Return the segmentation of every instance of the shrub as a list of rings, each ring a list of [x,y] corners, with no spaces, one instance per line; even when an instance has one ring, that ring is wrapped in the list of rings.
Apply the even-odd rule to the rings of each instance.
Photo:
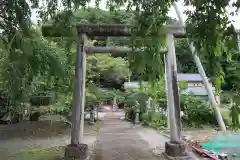
[[[40,116],[41,116],[40,112],[36,112],[30,115],[30,121],[38,121]]]
[[[161,129],[166,127],[167,125],[167,117],[164,115],[158,112],[150,111],[150,112],[142,114],[141,117],[143,124],[151,127],[157,129]]]
[[[180,99],[181,101],[181,110],[184,111],[184,112],[186,116],[183,120],[184,126],[195,127],[200,127],[203,125],[217,125],[217,122],[215,114],[213,109],[211,105],[207,102],[206,101],[194,96],[188,95],[181,95]],[[149,97],[149,94],[143,91],[137,90],[128,93],[124,101],[126,107],[126,118],[132,121],[134,120],[135,114],[134,110],[135,102],[139,100],[140,106],[140,120],[144,122],[147,125],[151,126],[155,128],[160,128],[166,126],[167,122],[166,121],[166,116],[161,114],[160,112],[150,112],[146,113],[146,102]],[[162,108],[160,109],[164,109],[166,108],[164,104],[166,100],[165,97],[161,96],[155,96],[159,99],[156,99],[159,105],[158,106]]]
[[[188,95],[182,95],[181,98],[181,107],[187,117],[183,120],[184,122],[184,124],[186,124],[189,126],[199,127],[202,125],[217,125],[217,122],[215,114],[213,109],[210,104],[205,101],[200,99],[200,98]]]
[[[125,115],[126,119],[130,121],[134,121],[135,115],[134,109],[132,108],[126,108],[125,111]]]

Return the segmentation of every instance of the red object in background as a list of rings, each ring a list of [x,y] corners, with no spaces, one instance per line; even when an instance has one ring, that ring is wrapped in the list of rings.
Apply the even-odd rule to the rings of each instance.
[[[208,136],[205,136],[204,139],[206,141],[208,141]]]

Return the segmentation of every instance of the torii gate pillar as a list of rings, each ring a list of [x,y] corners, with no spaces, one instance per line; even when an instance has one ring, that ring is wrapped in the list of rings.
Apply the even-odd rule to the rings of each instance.
[[[75,78],[75,88],[73,97],[72,116],[72,121],[71,140],[71,144],[68,145],[65,150],[65,160],[84,160],[88,159],[88,145],[83,143],[84,123],[84,117],[85,95],[85,90],[86,68],[86,54],[85,47],[87,44],[87,37],[85,34],[81,34],[79,38],[82,41],[77,41],[77,53],[76,57]]]

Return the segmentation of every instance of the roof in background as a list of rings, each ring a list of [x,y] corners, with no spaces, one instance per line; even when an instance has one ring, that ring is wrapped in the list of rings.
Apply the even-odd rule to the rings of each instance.
[[[178,74],[177,74],[179,82],[180,81],[202,81],[201,75],[199,74],[184,73],[180,73]]]
[[[124,82],[124,88],[132,89],[136,88],[140,88],[140,83],[137,81],[134,81],[130,82]],[[143,86],[145,86],[149,83],[146,82],[142,82]]]
[[[207,96],[208,95],[207,92],[206,88],[202,86],[203,87],[187,87],[186,89],[182,90],[183,95],[185,93],[186,94],[190,94],[198,96]],[[215,90],[215,89],[216,88],[212,87],[214,93]]]
[[[183,81],[194,82],[202,82],[202,79],[200,74],[183,73],[182,73],[178,73],[180,74],[177,74],[178,78],[179,81]],[[130,82],[124,82],[124,88],[139,88],[140,86],[139,82],[137,81],[132,81]],[[143,82],[142,81],[143,85],[147,85],[147,82]]]

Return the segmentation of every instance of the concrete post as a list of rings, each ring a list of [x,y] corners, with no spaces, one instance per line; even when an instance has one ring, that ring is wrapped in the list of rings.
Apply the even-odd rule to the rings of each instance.
[[[65,152],[65,160],[84,160],[88,158],[88,146],[85,144],[83,144],[83,139],[84,119],[84,115],[85,95],[85,86],[86,66],[86,53],[84,49],[85,44],[86,46],[86,41],[82,39],[87,38],[84,34],[82,38],[81,45],[78,41],[77,48],[77,50],[75,74],[75,88],[73,97],[72,116],[72,121],[71,140],[71,144],[66,147]]]

